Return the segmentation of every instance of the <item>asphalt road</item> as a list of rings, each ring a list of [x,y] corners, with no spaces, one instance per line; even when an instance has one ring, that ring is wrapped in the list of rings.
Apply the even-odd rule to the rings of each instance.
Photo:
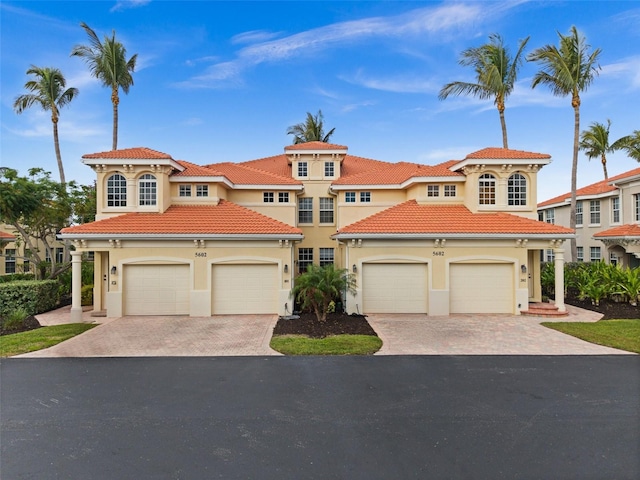
[[[640,356],[544,356],[283,357],[24,359],[3,359],[0,364],[0,478],[5,479],[379,479],[640,479]]]

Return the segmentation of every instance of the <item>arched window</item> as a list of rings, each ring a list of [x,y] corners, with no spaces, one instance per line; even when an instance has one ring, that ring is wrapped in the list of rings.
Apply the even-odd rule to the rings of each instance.
[[[490,174],[482,174],[479,179],[479,205],[495,205],[496,201],[496,184],[495,177]]]
[[[127,207],[127,182],[125,177],[120,174],[114,174],[109,177],[107,181],[107,207]]]
[[[513,206],[523,206],[527,204],[527,182],[525,177],[519,173],[515,173],[508,178],[508,205]]]
[[[139,179],[138,185],[139,197],[139,206],[151,206],[156,205],[157,201],[157,187],[156,176],[149,174],[143,174]]]

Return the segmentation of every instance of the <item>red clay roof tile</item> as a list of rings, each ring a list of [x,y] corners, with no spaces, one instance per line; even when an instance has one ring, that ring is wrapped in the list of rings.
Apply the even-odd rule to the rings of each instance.
[[[400,162],[395,164],[388,164],[375,170],[340,178],[333,183],[336,185],[395,185],[400,184],[414,177],[459,177],[463,176],[461,173],[453,172],[442,164],[433,166],[404,162]]]
[[[186,169],[179,172],[174,172],[171,177],[204,177],[223,176],[223,173],[214,169],[204,166],[197,165],[183,160],[178,160],[177,162]]]
[[[285,176],[280,175],[244,164],[238,164],[226,162],[217,164],[208,165],[207,167],[219,171],[235,184],[248,185],[302,185],[302,182],[294,179],[289,175]]]
[[[636,237],[640,238],[640,225],[636,224],[627,224],[619,226],[599,232],[593,235],[594,238],[604,238],[611,237],[615,238],[628,237]]]
[[[302,143],[290,145],[285,147],[285,151],[296,150],[345,150],[349,148],[347,146],[337,145],[324,142],[316,141]]]
[[[14,240],[17,238],[15,236],[6,232],[0,231],[0,239],[7,241],[7,240],[10,241]]]
[[[552,157],[547,154],[518,150],[493,147],[488,147],[467,155],[464,159],[548,159]]]
[[[148,159],[152,160],[157,159],[167,159],[172,160],[171,156],[165,153],[161,152],[145,147],[136,147],[132,148],[111,151],[88,154],[83,155],[82,158],[89,159]]]

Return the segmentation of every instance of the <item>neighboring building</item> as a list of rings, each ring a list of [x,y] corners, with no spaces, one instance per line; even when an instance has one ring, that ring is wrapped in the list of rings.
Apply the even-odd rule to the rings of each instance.
[[[310,264],[333,264],[357,275],[357,295],[346,295],[347,312],[412,312],[436,315],[485,312],[519,314],[530,301],[541,301],[539,252],[555,248],[557,265],[562,266],[562,243],[573,236],[572,229],[537,221],[537,171],[550,162],[550,155],[491,147],[468,155],[465,159],[431,166],[403,162],[390,163],[349,155],[345,146],[312,142],[285,147],[283,154],[241,163],[219,163],[201,167],[144,147],[85,155],[82,160],[97,172],[97,222],[64,229],[59,237],[75,241],[74,272],[79,272],[80,252],[95,251],[95,310],[106,310],[107,316],[167,314],[201,316],[216,314],[289,313],[294,309],[290,292],[296,276]],[[78,287],[71,315],[80,311]],[[564,309],[562,297],[555,301]]]
[[[0,267],[0,275],[15,273],[16,270],[15,265],[15,249],[8,247],[16,240],[15,236],[0,229],[0,253],[2,256],[2,261]]]
[[[566,249],[566,260],[579,262],[602,261],[633,267],[640,265],[640,167],[627,172],[587,186],[577,190],[576,227],[577,258],[573,259],[567,242]],[[559,225],[570,226],[570,192],[543,202],[538,205],[539,220]],[[545,260],[553,260],[553,252],[549,251],[544,253]]]
[[[0,224],[0,243],[2,246],[2,261],[0,267],[0,275],[16,273],[36,273],[36,266],[28,246],[21,237],[19,233],[14,233],[15,229],[10,225]],[[52,237],[50,244],[54,250],[52,252],[55,257],[55,263],[63,263],[64,259],[64,244]],[[32,239],[40,252],[44,252],[42,258],[46,261],[51,261],[51,256],[45,247],[44,243],[40,240]]]

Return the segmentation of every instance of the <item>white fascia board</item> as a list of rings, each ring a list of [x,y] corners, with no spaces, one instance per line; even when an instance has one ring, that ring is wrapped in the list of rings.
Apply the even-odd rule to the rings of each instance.
[[[166,158],[162,159],[141,159],[137,158],[133,159],[122,158],[114,159],[108,159],[102,158],[100,159],[83,159],[82,163],[89,166],[100,165],[127,165],[144,166],[155,165],[170,166],[176,170],[180,171],[184,171],[186,167],[184,167],[174,160]]]
[[[512,165],[522,166],[535,165],[541,165],[543,166],[552,163],[552,159],[535,159],[464,159],[448,168],[452,171],[458,171],[466,166],[489,165],[493,166]]]
[[[401,184],[401,187],[404,188],[416,183],[425,183],[423,184],[432,183],[450,183],[454,182],[463,183],[466,181],[466,177],[462,176],[448,177],[450,176],[441,176],[435,177],[436,176],[431,176],[427,177],[412,177],[407,180]]]
[[[624,184],[631,183],[635,181],[639,181],[640,179],[640,175],[635,175],[633,176],[627,177],[610,182],[610,185],[615,186],[616,186],[620,184]]]
[[[467,234],[437,233],[422,234],[418,233],[414,234],[409,233],[399,234],[388,233],[390,234],[363,233],[359,234],[339,233],[330,237],[339,240],[362,239],[519,239],[523,238],[544,239],[568,239],[575,238],[576,234],[544,234],[522,233],[496,234],[489,234],[471,233]]]
[[[402,183],[398,184],[347,184],[331,185],[331,189],[337,191],[366,190],[402,189],[403,189],[415,183],[464,183],[467,178],[457,176],[453,177],[445,176],[439,176],[437,177],[412,177]]]
[[[225,176],[182,176],[178,177],[172,176],[169,179],[170,183],[195,183],[199,184],[214,183],[222,183],[230,188],[234,188],[233,183],[228,180]]]
[[[240,190],[284,190],[282,191],[291,190],[295,190],[304,191],[304,185],[298,185],[288,184],[290,185],[282,184],[267,185],[239,184],[235,184],[233,189]]]
[[[56,236],[63,240],[178,240],[275,240],[303,240],[304,234],[116,234],[65,234],[61,233]]]
[[[285,148],[285,153],[287,156],[291,156],[295,157],[303,154],[306,155],[312,154],[313,155],[328,155],[332,156],[336,154],[339,155],[346,155],[349,149],[300,149],[286,150]],[[343,158],[339,159],[342,160]]]

